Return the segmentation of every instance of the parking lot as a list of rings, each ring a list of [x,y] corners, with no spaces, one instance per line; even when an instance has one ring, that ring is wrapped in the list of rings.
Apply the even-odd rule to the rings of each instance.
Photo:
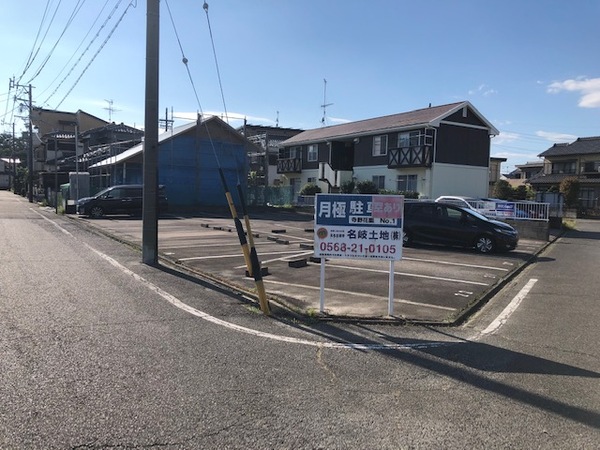
[[[501,286],[503,282],[531,259],[547,242],[521,239],[517,248],[511,252],[483,255],[470,250],[440,247],[418,246],[403,248],[403,259],[394,263],[394,292],[393,317],[417,322],[452,323],[475,304]],[[265,274],[264,285],[271,300],[313,316],[320,311],[320,262],[311,262],[313,237],[313,218],[311,214],[280,211],[250,212],[254,243]],[[246,276],[246,265],[232,218],[226,211],[212,211],[193,216],[168,215],[159,219],[159,251],[161,256],[176,264],[218,280],[242,291],[252,292],[255,286],[254,279]],[[325,285],[324,308],[325,317],[380,319],[388,319],[389,262],[351,259],[330,259],[325,264]],[[100,229],[106,233],[137,245],[141,245],[142,223],[141,218],[119,217],[115,216],[98,219],[77,218],[81,223]]]

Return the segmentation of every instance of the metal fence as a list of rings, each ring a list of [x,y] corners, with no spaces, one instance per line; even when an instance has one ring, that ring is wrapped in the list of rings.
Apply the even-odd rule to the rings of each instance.
[[[546,203],[526,201],[517,201],[513,202],[505,201],[492,201],[477,200],[473,201],[468,201],[472,208],[489,218],[500,219],[527,220],[544,221],[548,221],[550,216],[550,204]]]

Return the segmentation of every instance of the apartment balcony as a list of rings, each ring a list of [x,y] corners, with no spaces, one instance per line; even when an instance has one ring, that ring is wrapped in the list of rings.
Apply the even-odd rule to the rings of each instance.
[[[430,167],[432,162],[432,146],[417,146],[415,147],[405,147],[388,149],[388,168],[422,167]]]
[[[301,173],[302,169],[302,162],[301,158],[292,158],[288,159],[278,159],[277,164],[277,174],[290,173]]]

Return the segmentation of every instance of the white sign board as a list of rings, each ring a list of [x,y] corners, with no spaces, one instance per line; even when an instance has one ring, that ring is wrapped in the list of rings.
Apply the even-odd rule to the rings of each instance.
[[[337,194],[317,194],[315,201],[315,221],[314,252],[316,257],[337,258],[359,258],[363,259],[400,260],[402,256],[402,249],[404,197],[397,195]]]

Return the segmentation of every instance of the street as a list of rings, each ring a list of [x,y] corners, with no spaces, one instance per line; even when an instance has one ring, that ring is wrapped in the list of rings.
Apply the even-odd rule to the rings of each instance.
[[[11,193],[0,190],[0,449],[138,448],[189,449],[273,449],[524,448],[593,449],[600,443],[600,332],[599,279],[596,274],[600,256],[600,221],[577,221],[576,230],[563,235],[461,327],[396,326],[359,323],[326,323],[266,317],[234,292],[224,290],[172,268],[145,266],[136,250]]]

